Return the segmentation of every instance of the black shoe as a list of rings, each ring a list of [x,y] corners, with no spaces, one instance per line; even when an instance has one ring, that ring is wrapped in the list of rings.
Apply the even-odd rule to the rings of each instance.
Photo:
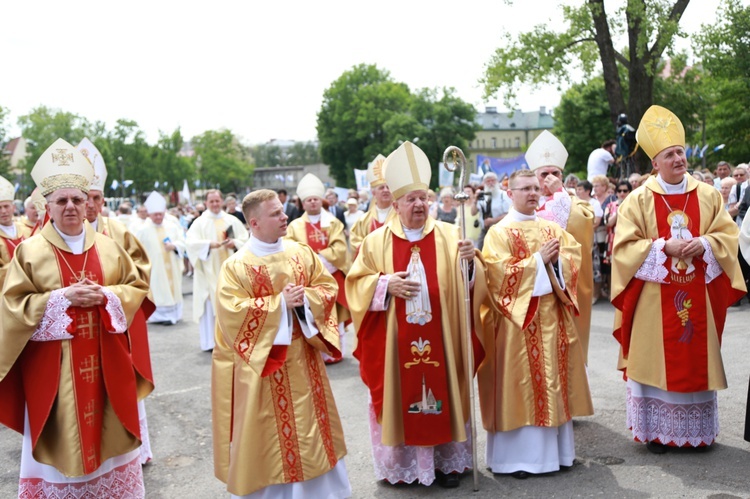
[[[524,471],[520,470],[522,471],[518,471],[511,473],[512,477],[520,480],[527,479],[531,474],[528,472]]]
[[[653,441],[649,441],[646,445],[647,449],[652,453],[657,454],[665,454],[668,450],[667,446],[658,442]]]
[[[460,483],[460,479],[458,474],[454,473],[445,474],[445,473],[436,470],[436,479],[440,487],[447,488],[455,488],[459,487]]]

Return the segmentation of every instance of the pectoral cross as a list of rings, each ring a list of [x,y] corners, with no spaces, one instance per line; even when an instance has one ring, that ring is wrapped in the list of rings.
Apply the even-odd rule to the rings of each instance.
[[[99,360],[96,355],[91,354],[83,362],[81,367],[79,367],[79,373],[82,377],[85,382],[90,383],[94,383],[98,378],[100,366],[99,365]]]
[[[81,338],[90,340],[95,339],[98,329],[98,325],[93,322],[93,312],[89,311],[84,313],[79,313],[77,316],[77,321],[76,330],[79,334]]]

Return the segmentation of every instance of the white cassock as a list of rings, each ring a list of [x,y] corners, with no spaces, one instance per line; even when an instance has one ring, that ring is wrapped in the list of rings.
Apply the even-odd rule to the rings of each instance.
[[[161,323],[168,322],[175,324],[182,319],[183,308],[182,285],[183,259],[186,253],[186,246],[184,234],[182,228],[173,222],[168,222],[166,217],[161,225],[156,225],[149,219],[135,234],[145,249],[151,262],[151,274],[150,285],[156,309],[147,321],[151,323]],[[165,245],[168,241],[177,247],[172,251],[166,251]]]
[[[203,351],[209,351],[214,348],[215,320],[216,288],[221,265],[236,250],[223,248],[210,249],[210,242],[220,242],[224,240],[228,228],[232,226],[233,234],[232,238],[236,248],[241,248],[248,239],[249,235],[245,227],[237,218],[222,211],[216,215],[207,209],[200,217],[196,219],[186,233],[187,255],[194,268],[193,285],[193,317],[195,322],[199,323],[200,333],[200,346]]]

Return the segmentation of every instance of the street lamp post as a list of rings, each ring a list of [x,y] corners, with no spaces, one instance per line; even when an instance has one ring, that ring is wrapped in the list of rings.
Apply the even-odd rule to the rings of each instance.
[[[120,179],[121,197],[124,201],[125,197],[125,187],[124,180],[125,182],[124,169],[124,162],[122,156],[118,156],[118,161],[120,168]]]

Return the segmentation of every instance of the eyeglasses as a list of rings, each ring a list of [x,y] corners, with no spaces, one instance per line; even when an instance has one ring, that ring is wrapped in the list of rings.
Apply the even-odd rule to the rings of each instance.
[[[744,173],[737,173],[733,174],[733,177],[744,177],[747,175]]]
[[[79,206],[85,203],[86,199],[79,197],[74,197],[70,198],[62,197],[63,198],[58,198],[52,201],[52,202],[61,207],[67,206],[69,201],[73,203],[74,205]]]
[[[537,193],[541,191],[541,188],[537,186],[526,186],[528,187],[520,188],[513,188],[509,190],[516,191],[520,191],[524,193],[529,193],[533,191],[533,192]]]
[[[562,178],[562,173],[560,172],[540,172],[539,174],[543,179],[547,177],[549,175],[553,175],[557,177]]]
[[[630,191],[626,189],[617,189],[616,193],[629,193]]]

